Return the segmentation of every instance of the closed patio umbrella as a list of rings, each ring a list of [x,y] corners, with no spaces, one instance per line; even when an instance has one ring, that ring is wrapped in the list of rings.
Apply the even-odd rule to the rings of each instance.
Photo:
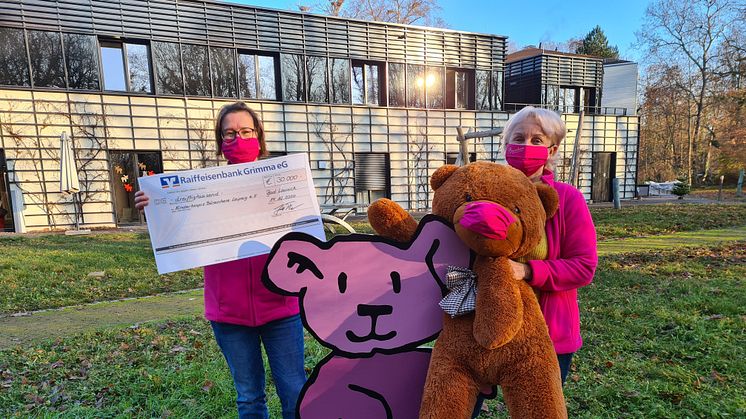
[[[76,230],[79,229],[77,195],[80,190],[80,184],[75,159],[72,148],[71,141],[67,138],[67,134],[63,132],[60,138],[60,191],[65,194],[69,194],[73,195],[73,199],[75,210],[75,216]]]

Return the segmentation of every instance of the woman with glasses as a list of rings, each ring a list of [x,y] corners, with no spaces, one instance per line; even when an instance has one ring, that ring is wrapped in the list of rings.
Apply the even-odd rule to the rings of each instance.
[[[299,314],[298,297],[283,296],[269,291],[262,283],[261,276],[268,254],[249,258],[206,266],[204,270],[204,286],[205,316],[210,322],[218,344],[229,366],[237,393],[237,405],[240,418],[268,418],[265,391],[265,376],[262,358],[261,343],[265,350],[282,408],[283,419],[295,418],[295,409],[298,396],[305,382],[303,329]],[[258,115],[242,101],[223,106],[216,119],[215,131],[217,154],[225,157],[230,164],[246,163],[268,155],[263,127]],[[148,197],[140,190],[135,196],[135,207],[141,211],[148,203]]]

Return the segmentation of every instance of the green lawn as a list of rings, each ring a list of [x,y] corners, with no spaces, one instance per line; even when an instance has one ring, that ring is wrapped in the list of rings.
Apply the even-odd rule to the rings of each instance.
[[[150,243],[147,234],[133,233],[99,234],[84,236],[44,235],[0,236],[0,289],[0,314],[58,307],[128,297],[151,295],[162,292],[190,289],[202,286],[202,271],[198,269],[163,275],[157,274]],[[593,208],[592,213],[598,232],[599,240],[661,234],[672,232],[746,225],[746,205],[667,205],[654,205],[626,206],[620,210],[608,208]],[[356,222],[352,225],[360,232],[372,232],[367,222]],[[90,272],[106,272],[106,278],[91,277]]]
[[[566,389],[570,417],[745,417],[746,401],[743,396],[746,385],[746,315],[746,240],[724,246],[645,252],[603,257],[594,283],[579,292],[585,344],[576,357]],[[107,417],[111,416],[232,417],[234,412],[232,381],[207,323],[199,317],[109,331],[0,352],[0,417]],[[311,367],[327,352],[315,342],[307,338],[307,368]],[[272,386],[267,386],[272,417],[279,415],[279,403]],[[500,401],[489,401],[492,412],[486,417],[506,417]]]

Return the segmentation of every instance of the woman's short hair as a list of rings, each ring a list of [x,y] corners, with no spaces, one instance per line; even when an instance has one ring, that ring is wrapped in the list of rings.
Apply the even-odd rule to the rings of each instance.
[[[507,143],[511,137],[515,127],[528,118],[532,118],[537,121],[545,135],[550,139],[553,145],[559,146],[566,135],[566,126],[564,122],[556,112],[546,109],[528,106],[523,108],[509,119],[503,131],[503,137]]]
[[[510,118],[504,128],[503,133],[503,139],[506,144],[509,142],[515,127],[528,118],[533,118],[540,126],[545,135],[549,138],[552,144],[559,147],[567,132],[565,122],[561,119],[559,114],[551,110],[526,106],[519,111]],[[558,150],[547,162],[545,167],[551,171],[554,171],[560,154]]]
[[[237,112],[247,112],[253,120],[256,133],[260,146],[260,157],[266,157],[269,153],[266,146],[265,138],[265,134],[261,120],[256,112],[252,109],[243,101],[239,101],[225,105],[221,108],[216,118],[215,127],[216,151],[218,156],[222,155],[223,127],[224,118],[229,114]]]

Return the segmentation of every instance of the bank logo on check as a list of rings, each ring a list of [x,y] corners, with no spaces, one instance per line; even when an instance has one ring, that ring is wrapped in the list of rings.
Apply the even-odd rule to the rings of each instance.
[[[180,186],[180,183],[178,175],[172,175],[170,176],[162,176],[160,179],[161,187],[163,188],[176,187]]]

